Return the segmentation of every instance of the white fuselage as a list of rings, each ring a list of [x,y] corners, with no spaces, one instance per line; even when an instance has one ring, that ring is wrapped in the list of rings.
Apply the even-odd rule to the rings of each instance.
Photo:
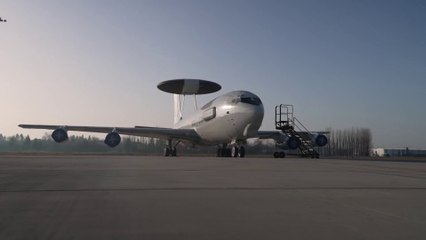
[[[258,130],[261,126],[264,114],[264,110],[263,105],[259,97],[252,93],[247,91],[233,91],[218,97],[206,104],[191,115],[181,120],[175,124],[175,128],[182,129],[194,129],[200,137],[203,144],[221,144],[225,143],[236,144],[245,143],[245,139],[256,137]]]

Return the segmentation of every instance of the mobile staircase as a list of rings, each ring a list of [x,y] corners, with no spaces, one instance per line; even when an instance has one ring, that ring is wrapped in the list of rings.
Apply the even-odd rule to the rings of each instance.
[[[281,130],[283,133],[289,137],[294,137],[298,138],[300,154],[304,157],[319,158],[319,153],[314,149],[315,145],[312,139],[313,134],[294,116],[294,106],[292,105],[283,104],[275,106],[275,126],[277,130]]]

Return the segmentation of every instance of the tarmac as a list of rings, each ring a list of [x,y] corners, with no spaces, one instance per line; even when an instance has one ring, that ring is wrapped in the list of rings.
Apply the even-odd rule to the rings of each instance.
[[[426,239],[426,162],[342,160],[338,159],[262,158],[246,158],[180,157],[175,158],[140,156],[85,156],[1,155],[0,160],[0,240],[17,239],[266,239]]]

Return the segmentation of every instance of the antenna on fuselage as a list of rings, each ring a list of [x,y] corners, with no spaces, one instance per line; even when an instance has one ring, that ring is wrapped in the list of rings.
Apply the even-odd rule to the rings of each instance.
[[[175,124],[183,118],[183,108],[186,95],[193,95],[194,110],[198,109],[197,99],[196,97],[197,95],[213,93],[218,91],[222,88],[219,84],[210,81],[198,79],[174,79],[161,82],[156,86],[162,91],[174,94],[174,122]]]

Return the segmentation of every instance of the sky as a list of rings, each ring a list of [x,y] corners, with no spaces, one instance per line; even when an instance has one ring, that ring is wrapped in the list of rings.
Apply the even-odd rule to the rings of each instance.
[[[394,147],[426,148],[426,2],[421,0],[382,1],[366,0],[307,1],[195,0],[116,1],[104,0],[27,0],[1,0],[0,5],[0,16],[8,21],[0,24],[0,133],[7,136],[19,133],[33,137],[43,136],[47,131],[21,129],[16,126],[20,123],[132,127],[136,125],[173,127],[173,96],[157,90],[157,84],[165,80],[179,78],[195,78],[218,82],[223,87],[220,92],[198,97],[200,105],[217,96],[233,90],[249,90],[261,98],[265,108],[262,130],[274,130],[274,107],[279,104],[294,104],[296,116],[311,130],[358,128],[369,128],[372,133],[374,147]]]

